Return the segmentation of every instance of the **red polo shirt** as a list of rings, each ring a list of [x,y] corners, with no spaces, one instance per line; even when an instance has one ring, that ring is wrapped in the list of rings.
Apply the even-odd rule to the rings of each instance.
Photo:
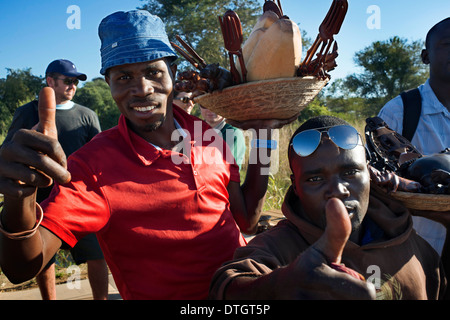
[[[187,131],[186,146],[189,156],[168,150],[159,150],[127,128],[125,117],[121,116],[118,126],[101,133],[69,158],[68,167],[72,175],[72,181],[64,186],[56,185],[49,199],[43,205],[45,216],[42,225],[54,233],[71,247],[77,240],[89,233],[96,232],[105,257],[122,297],[126,299],[202,299],[207,297],[210,280],[215,270],[225,261],[231,259],[236,248],[246,244],[232,216],[228,199],[227,186],[230,180],[239,181],[239,171],[237,165],[226,161],[226,154],[220,150],[230,152],[226,143],[219,136],[217,140],[211,139],[211,132],[206,124],[174,107],[174,115],[180,126]]]

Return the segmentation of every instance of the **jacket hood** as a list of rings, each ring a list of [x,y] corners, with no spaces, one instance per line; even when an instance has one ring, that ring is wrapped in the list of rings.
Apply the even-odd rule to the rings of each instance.
[[[376,185],[371,184],[370,196],[368,210],[362,224],[368,219],[375,223],[384,233],[382,238],[373,240],[373,241],[361,246],[349,240],[345,248],[354,248],[369,249],[393,246],[404,242],[409,236],[412,230],[412,220],[409,211],[399,202],[393,199]],[[292,187],[290,187],[285,197],[282,207],[282,211],[286,218],[298,228],[301,234],[310,245],[316,242],[323,233],[323,230],[312,224],[304,218],[302,212],[294,212],[293,205],[298,199],[294,192]]]

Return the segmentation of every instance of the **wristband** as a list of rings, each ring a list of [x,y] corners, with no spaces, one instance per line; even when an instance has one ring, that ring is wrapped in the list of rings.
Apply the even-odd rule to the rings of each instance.
[[[255,139],[251,141],[251,147],[254,148],[261,148],[272,149],[276,149],[277,147],[277,141],[275,140],[269,140]]]
[[[31,237],[35,234],[43,219],[44,214],[42,209],[38,203],[36,203],[36,205],[37,213],[40,215],[33,229],[20,232],[12,233],[8,232],[3,229],[3,226],[0,218],[0,232],[10,239],[15,240],[22,240],[27,239]],[[0,207],[2,207],[4,202],[0,202]]]

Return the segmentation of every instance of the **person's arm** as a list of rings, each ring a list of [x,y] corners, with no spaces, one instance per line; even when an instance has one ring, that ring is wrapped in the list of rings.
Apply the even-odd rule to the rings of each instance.
[[[39,227],[37,231],[31,238],[22,240],[15,239],[11,239],[2,234],[0,237],[0,262],[1,268],[4,273],[12,283],[20,283],[35,277],[55,254],[61,245],[61,240],[52,233],[43,227]],[[3,228],[9,232],[19,232],[32,229],[36,224],[36,210],[40,210],[35,207],[34,212],[32,208],[35,202],[27,200],[23,201],[8,201],[8,197],[5,202],[5,207],[2,213],[2,222]],[[16,216],[22,215],[21,220]]]
[[[33,130],[22,129],[17,132],[11,142],[5,143],[0,150],[0,191],[4,196],[4,206],[0,216],[2,226],[4,231],[11,233],[21,232],[33,229],[36,225],[38,208],[36,201],[36,188],[50,185],[52,178],[61,182],[67,179],[68,172],[65,168],[65,155],[57,141]],[[54,235],[43,228],[39,228],[37,232],[30,238],[22,240],[14,240],[7,237],[2,233],[0,244],[0,264],[3,272],[14,282],[22,282],[34,276],[53,255],[61,245],[61,241]]]
[[[261,299],[266,300],[283,299],[281,300],[304,299],[322,299],[326,300],[331,299],[349,299],[354,300],[375,298],[375,290],[372,284],[357,279],[346,273],[337,271],[328,266],[323,256],[311,247],[299,256],[296,260],[286,267],[278,268],[271,272],[265,275],[256,277],[243,275],[244,276],[237,276],[226,286],[223,299],[230,300],[237,300],[244,299],[257,300]]]
[[[43,228],[39,227],[36,232],[29,232],[37,227],[37,222],[43,214],[42,210],[36,202],[36,196],[37,188],[50,186],[54,179],[61,183],[70,182],[70,174],[67,170],[66,156],[57,139],[55,119],[55,99],[53,89],[47,87],[41,90],[39,102],[39,122],[36,126],[37,131],[33,130],[22,129],[16,132],[10,141],[4,143],[0,149],[0,191],[4,196],[4,206],[0,216],[1,225],[0,248],[0,264],[2,269],[12,282],[22,282],[36,275],[55,253],[61,244],[61,240]]]
[[[240,248],[237,260],[227,263],[216,272],[211,285],[211,297],[218,299],[357,299],[375,299],[375,289],[372,283],[368,283],[345,272],[337,271],[330,266],[332,263],[340,265],[342,253],[351,231],[351,226],[346,209],[340,200],[332,199],[327,204],[327,228],[320,239],[286,266],[282,265],[271,251],[275,252],[290,250],[296,250],[294,245],[286,245],[290,249],[277,250],[279,244],[276,239],[271,241],[269,237],[276,237],[277,233],[270,235],[263,234],[257,237],[258,244],[261,248],[252,249],[252,243],[247,247]],[[286,238],[284,242],[289,242]]]
[[[241,187],[238,182],[229,182],[228,189],[230,204],[230,208],[233,215],[242,232],[248,234],[252,234],[256,232],[257,226],[263,205],[268,184],[270,163],[271,149],[267,148],[251,148],[248,167],[245,180]],[[273,130],[281,127],[297,119],[297,116],[284,120],[253,120],[241,123],[230,120],[226,120],[232,125],[246,130],[251,128],[253,132],[253,139],[271,140]]]

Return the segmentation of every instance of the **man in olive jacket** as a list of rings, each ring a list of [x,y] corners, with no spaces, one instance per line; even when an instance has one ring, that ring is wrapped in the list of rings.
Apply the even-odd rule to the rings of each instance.
[[[415,299],[441,299],[445,293],[446,281],[439,256],[433,248],[413,230],[410,212],[399,203],[389,198],[385,191],[371,183],[362,141],[356,130],[344,121],[334,117],[324,116],[311,119],[302,125],[294,134],[289,147],[289,159],[292,171],[292,184],[286,195],[282,210],[286,218],[275,227],[257,236],[245,247],[237,249],[233,261],[227,263],[218,270],[212,280],[210,296],[216,299]]]

